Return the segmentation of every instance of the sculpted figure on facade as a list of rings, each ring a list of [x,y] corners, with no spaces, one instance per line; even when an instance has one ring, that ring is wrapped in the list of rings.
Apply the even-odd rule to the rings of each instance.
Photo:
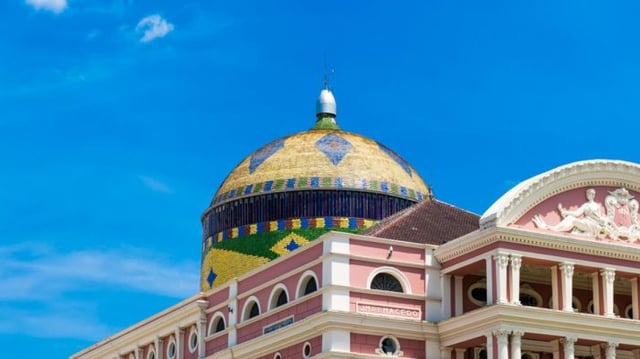
[[[575,210],[569,210],[564,208],[560,202],[558,206],[558,210],[562,218],[558,224],[552,225],[546,224],[541,215],[535,215],[532,220],[538,228],[561,232],[569,232],[575,234],[582,234],[602,239],[607,237],[614,240],[625,238],[630,241],[636,241],[640,239],[640,225],[638,221],[638,214],[639,204],[624,187],[609,193],[605,200],[606,213],[603,213],[601,204],[595,201],[596,190],[590,187],[586,192],[587,201]],[[619,225],[616,222],[616,213],[629,217],[630,226]]]

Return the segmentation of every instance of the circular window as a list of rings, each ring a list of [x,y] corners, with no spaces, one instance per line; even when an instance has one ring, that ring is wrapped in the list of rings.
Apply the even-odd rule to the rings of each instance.
[[[168,359],[174,359],[176,356],[176,345],[174,341],[170,342],[167,348],[167,355]]]
[[[192,353],[194,353],[198,347],[198,334],[196,329],[194,328],[192,328],[189,337],[189,351]]]
[[[303,358],[306,359],[310,358],[311,354],[311,344],[308,342],[306,342],[303,346]]]
[[[391,336],[384,336],[381,340],[377,349],[375,353],[388,356],[401,356],[404,354],[400,350],[399,341],[398,343],[397,339]]]
[[[487,301],[487,296],[486,281],[483,279],[477,282],[476,282],[469,286],[467,293],[469,300],[473,303],[478,306],[482,306],[486,305]]]

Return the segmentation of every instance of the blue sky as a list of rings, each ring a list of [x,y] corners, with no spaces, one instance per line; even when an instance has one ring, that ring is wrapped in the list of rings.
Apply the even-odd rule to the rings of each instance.
[[[640,129],[640,4],[636,2],[556,1],[411,1],[313,2],[121,0],[4,0],[0,4],[0,327],[3,356],[62,358],[197,292],[200,254],[200,215],[226,174],[246,155],[273,139],[310,128],[314,121],[314,103],[321,87],[325,58],[335,71],[330,81],[338,103],[338,121],[343,129],[369,136],[394,149],[417,169],[439,199],[480,214],[505,191],[522,180],[565,163],[589,158],[610,158],[640,162],[637,137]]]

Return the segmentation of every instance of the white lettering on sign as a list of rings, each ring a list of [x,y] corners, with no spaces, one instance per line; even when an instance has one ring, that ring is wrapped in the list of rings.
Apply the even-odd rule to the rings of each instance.
[[[378,304],[357,302],[356,305],[356,312],[360,313],[373,314],[414,319],[419,320],[421,319],[421,310],[418,308],[413,308],[401,307]]]

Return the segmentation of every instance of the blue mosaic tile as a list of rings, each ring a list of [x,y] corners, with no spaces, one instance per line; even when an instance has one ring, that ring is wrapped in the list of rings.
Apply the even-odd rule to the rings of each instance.
[[[333,217],[325,217],[325,228],[333,227]]]
[[[406,187],[402,186],[400,188],[400,193],[404,196],[408,196],[408,192]]]
[[[257,232],[260,233],[265,231],[265,222],[261,222],[257,223]]]
[[[342,188],[343,186],[343,182],[342,178],[338,177],[336,178],[335,179],[335,184],[336,188]]]
[[[207,278],[207,283],[208,281],[210,288],[218,275],[213,271],[213,268],[211,268]]]
[[[331,162],[334,166],[338,165],[341,160],[350,152],[353,147],[351,143],[345,139],[333,133],[329,133],[321,138],[316,142],[316,146]]]
[[[284,147],[285,139],[280,139],[266,145],[259,149],[251,155],[249,166],[249,173],[253,173],[262,163],[278,151]]]
[[[366,179],[361,179],[360,183],[360,187],[358,188],[362,189],[366,189],[368,188],[368,184]]]
[[[301,228],[309,228],[309,219],[307,218],[302,218],[301,221]]]
[[[264,191],[266,192],[271,191],[273,185],[273,181],[267,181],[266,183],[265,181],[264,187]]]
[[[284,230],[285,228],[285,220],[278,220],[277,222],[278,230]]]
[[[412,177],[412,173],[411,168],[408,163],[392,150],[389,148],[380,143],[378,143],[379,149],[384,152],[399,165],[400,165],[407,174]]]
[[[288,179],[286,183],[286,188],[289,189],[293,189],[295,188],[296,180],[295,178],[290,178],[292,179]]]
[[[350,229],[354,229],[357,228],[357,219],[355,218],[349,218],[348,221],[349,227]]]
[[[310,182],[311,189],[312,188],[318,188],[319,186],[319,177],[311,177]]]
[[[246,186],[244,190],[244,194],[251,194],[253,186],[253,184]]]
[[[421,192],[417,192],[417,197],[418,201],[422,201],[423,200],[423,196]]]
[[[235,194],[236,190],[234,189],[230,191],[228,197],[229,198],[233,198]]]
[[[291,239],[291,240],[287,246],[285,248],[290,252],[295,250],[299,248],[301,246],[296,243],[294,239]]]
[[[390,191],[389,190],[388,185],[386,182],[382,182],[381,181],[380,186],[381,191],[386,192]]]

